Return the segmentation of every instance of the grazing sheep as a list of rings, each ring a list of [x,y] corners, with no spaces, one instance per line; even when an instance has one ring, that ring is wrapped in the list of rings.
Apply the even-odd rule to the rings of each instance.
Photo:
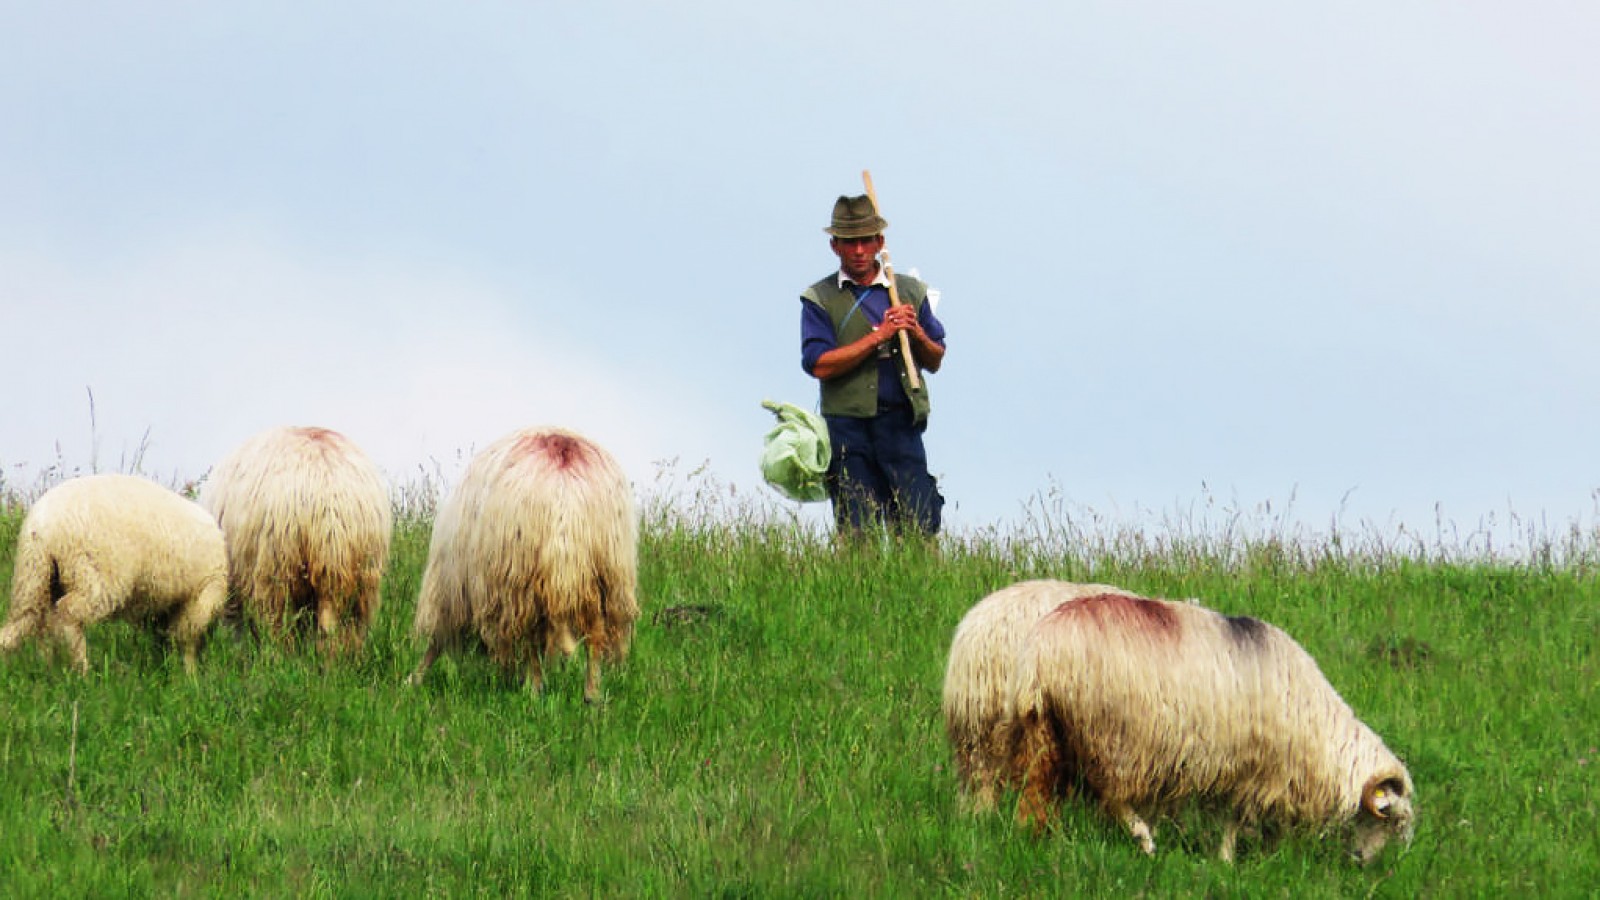
[[[68,480],[47,491],[28,509],[17,540],[9,615],[0,635],[0,651],[9,652],[30,635],[41,631],[65,645],[78,672],[89,672],[84,626],[110,618],[156,622],[182,650],[185,668],[192,673],[203,636],[227,600],[226,554],[222,532],[202,507],[171,490],[141,477],[102,473]]]
[[[1146,853],[1154,853],[1153,833],[1145,819],[1188,800],[1205,801],[1230,813],[1219,851],[1222,858],[1231,861],[1240,822],[1349,828],[1353,856],[1365,864],[1395,835],[1409,843],[1414,826],[1413,785],[1404,765],[1340,698],[1306,651],[1277,627],[1252,618],[1226,616],[1194,604],[1106,595],[1065,602],[1038,622],[1018,655],[1011,693],[1013,764],[1024,785],[1018,818],[1042,828],[1055,798],[1079,784],[1097,798],[1103,810],[1124,824]]]
[[[302,612],[313,611],[317,628],[329,646],[360,647],[379,606],[381,581],[388,556],[392,529],[391,504],[383,476],[363,451],[343,435],[322,427],[278,427],[250,437],[215,467],[199,498],[202,505],[214,515],[226,536],[231,593],[251,622],[264,622],[275,637]]]
[[[598,445],[577,434],[557,428],[533,428],[510,433],[473,458],[459,486],[438,510],[416,612],[415,631],[429,641],[426,653],[410,681],[419,684],[439,653],[472,632],[480,636],[491,658],[510,674],[525,656],[528,685],[536,695],[543,689],[541,654],[571,655],[580,639],[586,644],[588,668],[583,697],[590,703],[599,697],[599,658],[620,659],[626,654],[639,608],[636,600],[638,527],[630,485],[614,459]]]
[[[1007,692],[1015,658],[1031,628],[1041,617],[1069,599],[1108,594],[1127,594],[1120,589],[1102,584],[1080,584],[1051,580],[1023,581],[991,593],[972,607],[957,626],[950,650],[943,690],[943,709],[946,731],[954,756],[965,806],[974,813],[993,809],[998,790],[1006,786],[1008,750],[1004,725]]]

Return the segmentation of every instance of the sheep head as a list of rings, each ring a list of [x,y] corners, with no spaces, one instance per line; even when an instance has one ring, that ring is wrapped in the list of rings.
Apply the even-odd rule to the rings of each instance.
[[[1356,862],[1365,865],[1380,853],[1391,837],[1398,836],[1404,844],[1409,845],[1413,837],[1415,812],[1413,802],[1413,792],[1409,779],[1402,773],[1380,773],[1370,779],[1362,789],[1361,808],[1356,817],[1351,852]]]

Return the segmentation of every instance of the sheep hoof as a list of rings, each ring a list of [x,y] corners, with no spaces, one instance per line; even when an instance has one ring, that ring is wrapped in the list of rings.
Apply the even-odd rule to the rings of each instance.
[[[1135,818],[1130,830],[1132,835],[1138,843],[1142,852],[1152,857],[1155,853],[1155,845],[1152,831],[1148,824],[1141,819]]]
[[[1218,857],[1220,861],[1230,864],[1235,861],[1235,853],[1238,830],[1237,823],[1229,823],[1225,830],[1218,849]]]

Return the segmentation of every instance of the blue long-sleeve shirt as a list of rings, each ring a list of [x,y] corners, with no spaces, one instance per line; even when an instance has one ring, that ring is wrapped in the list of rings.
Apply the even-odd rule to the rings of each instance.
[[[802,338],[802,366],[807,373],[813,375],[817,361],[822,355],[838,346],[832,321],[827,311],[816,304],[802,300],[801,334]],[[864,288],[841,277],[841,283],[858,296],[859,304],[854,314],[864,315],[873,327],[880,326],[889,305],[888,289],[880,274],[879,282]],[[897,360],[885,353],[876,360],[881,372],[878,380],[879,402],[888,405],[903,405],[909,402],[899,377]],[[934,314],[931,303],[924,303],[919,312],[919,322],[925,334],[941,346],[945,346],[945,328]]]

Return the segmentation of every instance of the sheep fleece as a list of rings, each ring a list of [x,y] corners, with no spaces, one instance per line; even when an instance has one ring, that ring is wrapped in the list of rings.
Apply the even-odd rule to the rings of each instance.
[[[618,659],[626,654],[639,608],[636,596],[638,526],[630,484],[612,456],[588,438],[560,428],[529,428],[504,436],[472,459],[462,481],[437,514],[414,623],[416,632],[430,640],[430,651],[414,678],[419,681],[439,649],[464,633],[478,633],[492,658],[507,668],[526,655],[533,689],[540,688],[540,654],[572,654],[580,640],[586,643],[591,675],[584,694],[592,699],[597,689],[598,658]]]
[[[382,577],[389,553],[392,528],[391,505],[383,475],[360,448],[339,432],[317,427],[282,427],[267,430],[247,440],[215,467],[199,500],[216,517],[226,537],[231,590],[252,618],[266,623],[275,634],[298,609],[314,608],[321,633],[331,638],[346,622],[355,625],[349,639],[359,645],[379,606]]]
[[[1357,820],[1358,857],[1367,858],[1394,832],[1410,839],[1412,786],[1404,765],[1340,698],[1308,653],[1279,628],[1252,618],[1226,616],[1196,604],[1108,595],[1065,602],[1038,622],[1018,656],[1012,691],[1016,761],[1027,784],[1018,815],[1042,825],[1050,800],[1076,777],[1096,795],[1104,808],[1130,826],[1143,825],[1137,816],[1192,797],[1220,801],[1241,822],[1277,821],[1322,826]],[[1385,822],[1372,819],[1372,797],[1394,805]]]
[[[192,669],[200,642],[226,600],[226,553],[221,529],[200,506],[169,489],[139,476],[100,474],[71,479],[47,491],[32,505],[22,524],[15,555],[11,605],[6,626],[0,630],[0,649],[11,650],[27,635],[44,629],[65,643],[78,670],[88,671],[83,626],[111,618],[164,621],[175,645],[183,649],[186,666]]]
[[[1015,658],[1030,630],[1040,618],[1067,600],[1109,594],[1130,594],[1110,585],[1073,583],[1054,580],[1031,580],[1010,585],[985,596],[964,615],[954,632],[943,687],[942,711],[964,799],[971,811],[985,811],[994,808],[997,789],[1006,785],[1006,751],[1004,727],[1007,695]]]

